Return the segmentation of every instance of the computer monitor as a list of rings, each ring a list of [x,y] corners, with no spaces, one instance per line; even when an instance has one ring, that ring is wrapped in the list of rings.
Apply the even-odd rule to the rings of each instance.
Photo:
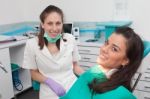
[[[73,23],[64,23],[63,26],[63,31],[64,33],[68,33],[72,34]]]

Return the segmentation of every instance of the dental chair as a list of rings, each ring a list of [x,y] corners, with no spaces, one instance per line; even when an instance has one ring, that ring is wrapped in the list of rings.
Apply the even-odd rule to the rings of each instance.
[[[149,55],[150,49],[150,41],[143,41],[144,45],[144,52],[143,59],[148,53]]]
[[[138,85],[138,82],[141,78],[142,74],[146,71],[148,71],[145,69],[149,68],[150,68],[150,67],[147,66],[150,66],[150,41],[143,41],[144,47],[143,59],[141,64],[138,70],[137,71],[137,72],[133,78],[133,82],[132,91],[134,91],[134,88],[135,90],[137,83]]]

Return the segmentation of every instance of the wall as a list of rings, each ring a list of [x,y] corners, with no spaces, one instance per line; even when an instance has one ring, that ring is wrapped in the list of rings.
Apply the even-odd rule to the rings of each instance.
[[[27,4],[28,6],[29,4],[28,9],[33,9],[31,10],[29,10],[32,15],[28,16],[26,16],[30,19],[37,19],[37,16],[34,15],[39,15],[40,11],[41,13],[41,9],[43,10],[47,5],[52,4],[56,5],[61,8],[64,12],[66,20],[67,21],[95,21],[110,20],[112,15],[112,10],[113,12],[111,5],[112,7],[112,3],[111,1],[113,0],[87,0],[89,1],[85,0],[41,0],[38,4],[37,0],[33,0],[28,4]],[[33,11],[35,12],[33,14],[32,10]],[[109,2],[111,3],[108,3]],[[107,6],[109,7],[106,7]]]
[[[149,17],[150,19],[150,11],[149,13],[150,6],[150,0],[129,0],[129,12],[132,22],[133,20],[133,24],[132,26],[138,34],[139,34],[145,39],[150,41],[150,21]]]
[[[64,12],[65,16],[67,22],[74,21],[94,21],[98,22],[105,21],[112,21],[114,18],[115,13],[114,6],[114,1],[116,0],[2,0],[0,2],[0,10],[1,14],[0,19],[0,24],[5,24],[18,22],[29,21],[39,21],[39,15],[40,13],[47,5],[52,4],[56,5],[61,8]],[[150,5],[150,0],[128,0],[128,11],[129,17],[133,22],[132,26],[138,34],[140,34],[142,37],[143,38],[147,40],[150,40],[150,27],[149,29],[150,24],[150,20],[148,20],[150,16],[150,13],[148,13],[148,9],[150,9],[149,3]]]
[[[25,10],[25,6],[23,5],[25,0],[0,0],[0,24],[6,24],[10,23],[21,22],[26,20],[25,15],[26,17],[25,13],[26,15]]]

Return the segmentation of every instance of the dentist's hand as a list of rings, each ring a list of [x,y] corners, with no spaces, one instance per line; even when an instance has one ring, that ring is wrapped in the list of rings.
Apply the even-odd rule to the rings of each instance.
[[[56,96],[60,96],[59,97],[64,95],[66,92],[64,88],[58,83],[50,78],[47,79],[43,82],[50,87],[48,88],[52,88],[50,89],[54,91],[52,92],[54,92],[58,95]]]

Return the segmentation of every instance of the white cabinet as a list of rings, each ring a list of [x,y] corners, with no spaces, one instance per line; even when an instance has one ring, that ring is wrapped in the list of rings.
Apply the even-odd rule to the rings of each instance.
[[[79,47],[79,53],[83,53],[84,54],[98,55],[99,54],[99,48],[100,48],[100,46],[94,44],[93,45],[90,45],[87,43],[82,44],[81,43],[78,46]],[[95,45],[95,46],[94,45]]]
[[[13,97],[19,93],[20,93],[25,90],[27,90],[27,89],[32,87],[30,71],[26,69],[21,69],[23,68],[18,69],[19,73],[19,79],[21,82],[23,86],[23,90],[19,91],[14,88],[16,87],[13,87],[12,75],[11,64],[11,63],[16,64],[19,66],[22,66],[23,61],[23,57],[24,51],[26,40],[22,40],[13,42],[5,43],[1,43],[0,46],[0,67],[1,65],[0,72],[0,95],[2,99],[9,99]]]
[[[9,99],[13,97],[14,95],[13,89],[12,78],[11,74],[10,59],[9,52],[9,48],[2,48],[4,49],[0,49],[0,92],[1,98],[0,99]]]
[[[140,71],[142,75],[141,76],[137,84],[137,86],[136,86],[134,91],[133,92],[135,96],[137,96],[138,99],[150,99],[150,54],[148,54],[143,60],[139,70],[138,71],[139,73]]]
[[[18,64],[16,65],[22,66],[24,53],[25,44],[20,44],[22,45],[13,46],[9,48],[10,50],[10,55],[11,63]],[[14,93],[17,94],[31,87],[32,85],[31,80],[31,76],[29,70],[23,69],[22,68],[18,69],[19,71],[19,79],[21,82],[23,86],[23,87],[22,91],[19,91],[14,88]]]
[[[143,90],[143,92],[136,90],[134,92],[135,96],[136,94],[137,99],[150,99],[150,93],[148,92],[144,92]]]
[[[143,81],[139,81],[135,89],[136,90],[138,90],[150,92],[150,82]]]
[[[97,64],[96,61],[98,56],[100,52],[100,46],[103,44],[89,43],[79,43],[78,45],[79,51],[80,57],[81,55],[81,60],[79,61],[79,65],[85,70],[89,69],[88,68]]]

